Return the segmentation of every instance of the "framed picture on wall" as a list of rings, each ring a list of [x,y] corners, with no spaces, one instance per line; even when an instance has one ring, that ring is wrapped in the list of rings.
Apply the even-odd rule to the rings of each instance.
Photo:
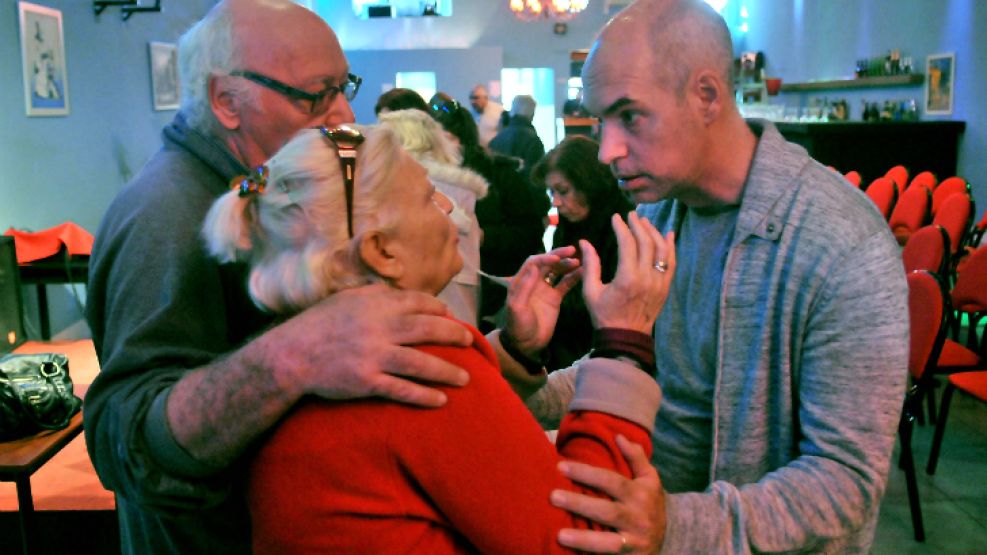
[[[179,108],[180,100],[180,91],[177,66],[177,47],[174,43],[149,42],[149,54],[152,91],[153,110],[174,110]]]
[[[27,116],[60,116],[69,114],[68,80],[63,36],[62,15],[60,11],[26,2],[19,2],[19,24],[26,111]]]
[[[928,56],[926,67],[925,113],[931,115],[951,115],[953,111],[953,103],[955,76],[955,53],[943,53]]]

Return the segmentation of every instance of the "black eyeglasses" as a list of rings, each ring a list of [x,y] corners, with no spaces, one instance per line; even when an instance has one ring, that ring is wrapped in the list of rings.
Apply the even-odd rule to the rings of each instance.
[[[340,162],[343,177],[347,214],[347,227],[349,238],[353,238],[353,199],[356,158],[357,154],[356,149],[365,139],[361,132],[346,125],[341,125],[331,129],[324,127],[319,128],[323,135],[336,147]]]
[[[342,93],[348,102],[353,100],[357,94],[362,83],[362,78],[352,73],[348,73],[346,81],[337,86],[329,86],[317,93],[311,93],[288,85],[282,82],[259,73],[247,70],[237,70],[230,73],[231,76],[242,77],[268,88],[293,99],[311,102],[310,114],[316,114],[325,112],[335,99],[337,94]]]

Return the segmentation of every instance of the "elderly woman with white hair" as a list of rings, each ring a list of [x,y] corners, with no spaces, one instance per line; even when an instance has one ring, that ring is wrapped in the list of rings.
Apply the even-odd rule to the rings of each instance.
[[[584,363],[574,397],[554,447],[500,374],[498,363],[532,339],[531,326],[551,331],[562,294],[578,281],[580,272],[570,272],[554,287],[543,280],[546,271],[571,269],[572,248],[531,258],[513,280],[509,304],[520,308],[506,330],[490,335],[496,349],[470,325],[474,340],[470,347],[432,345],[417,347],[467,369],[471,383],[461,388],[444,388],[449,403],[433,411],[374,399],[342,401],[305,397],[258,449],[250,468],[247,492],[255,553],[569,553],[556,539],[563,527],[594,528],[599,525],[551,506],[549,493],[556,488],[589,491],[566,478],[557,466],[565,457],[632,475],[623,453],[638,450],[650,452],[650,431],[660,397],[649,360],[626,340],[601,346],[603,354]],[[388,128],[302,130],[254,175],[233,181],[233,189],[214,203],[203,231],[210,252],[224,262],[244,261],[249,265],[249,293],[261,308],[288,316],[318,302],[332,302],[333,293],[370,282],[383,282],[397,288],[439,293],[460,269],[456,227],[448,217],[452,204],[430,184],[425,169],[411,158]],[[630,229],[622,226],[623,252],[628,252],[626,272],[653,284],[647,304],[635,299],[634,310],[653,321],[663,304],[671,274],[651,270],[654,258],[675,253],[656,232],[632,216]],[[587,281],[602,286],[593,274],[593,252],[586,251]],[[638,368],[612,360],[618,356],[638,359]]]
[[[390,129],[396,134],[404,148],[427,170],[429,178],[438,191],[453,201],[453,209],[450,216],[459,231],[459,252],[463,260],[463,268],[452,279],[449,285],[438,294],[438,298],[447,304],[456,318],[474,326],[478,324],[480,249],[482,233],[475,212],[476,201],[486,195],[488,185],[482,176],[469,169],[461,167],[462,157],[457,143],[441,125],[427,113],[417,109],[405,109],[378,114],[380,124]]]

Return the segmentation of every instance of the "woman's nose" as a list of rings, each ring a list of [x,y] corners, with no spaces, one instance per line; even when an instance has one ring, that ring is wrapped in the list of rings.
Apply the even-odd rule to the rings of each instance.
[[[441,210],[447,214],[451,213],[453,209],[453,204],[451,200],[442,193],[436,190],[434,194],[435,201]]]

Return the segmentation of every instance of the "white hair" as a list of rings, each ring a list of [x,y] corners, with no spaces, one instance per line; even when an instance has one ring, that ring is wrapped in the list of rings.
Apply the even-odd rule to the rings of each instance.
[[[396,223],[396,212],[385,209],[387,199],[412,161],[390,129],[375,127],[358,127],[367,138],[357,151],[353,201],[354,238],[348,236],[344,184],[335,146],[317,129],[301,130],[266,163],[269,172],[265,192],[241,197],[235,189],[221,196],[210,209],[202,231],[208,251],[221,262],[245,261],[250,265],[249,294],[258,306],[276,313],[296,313],[339,290],[382,281],[360,258],[358,248],[361,234],[377,230],[390,231]]]
[[[452,141],[443,127],[433,118],[429,114],[417,109],[406,109],[379,114],[379,124],[392,130],[397,136],[403,147],[414,157],[418,160],[430,160],[459,167],[462,161],[462,156],[457,145]]]
[[[178,44],[178,65],[182,94],[182,110],[190,126],[201,131],[211,132],[218,124],[210,106],[209,91],[209,80],[214,75],[227,75],[243,65],[242,49],[235,31],[235,17],[228,2],[220,2],[202,19],[196,23],[180,37]],[[248,103],[258,94],[242,80],[236,80],[228,90]]]

